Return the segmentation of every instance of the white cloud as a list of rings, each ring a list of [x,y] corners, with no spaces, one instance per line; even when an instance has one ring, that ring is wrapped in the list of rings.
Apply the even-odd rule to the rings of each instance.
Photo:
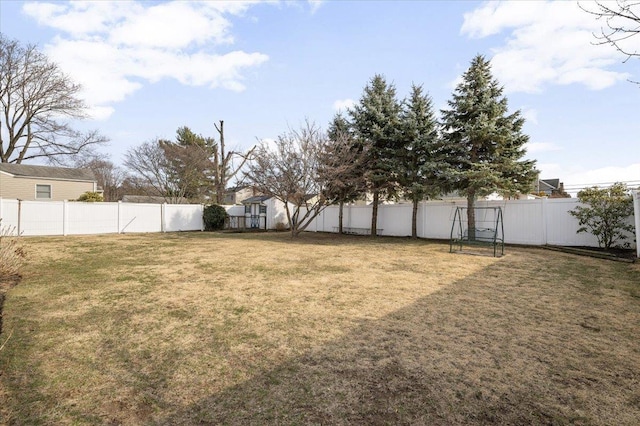
[[[308,0],[308,2],[311,8],[311,14],[316,14],[314,13],[321,7],[325,0]]]
[[[346,99],[340,100],[336,100],[333,104],[333,109],[337,111],[345,111],[352,108],[355,104],[355,100],[348,98]]]
[[[535,153],[555,151],[559,151],[563,148],[553,143],[543,142],[531,142],[526,144],[527,153],[530,154]]]
[[[524,107],[526,108],[522,108],[522,115],[525,119],[528,122],[532,124],[537,125],[538,123],[538,111],[532,108],[528,108]]]
[[[593,33],[599,32],[601,23],[593,16],[583,11],[575,2],[555,1],[537,1],[533,2],[487,2],[465,15],[461,33],[473,38],[480,38],[499,35],[506,31],[508,35],[503,44],[493,49],[492,67],[496,76],[508,92],[539,92],[548,84],[566,85],[575,83],[584,85],[593,90],[599,90],[629,78],[629,74],[610,70],[607,68],[621,61],[621,55],[611,47],[594,45]],[[634,43],[640,43],[638,38]]]
[[[82,95],[91,108],[90,115],[103,119],[114,110],[111,104],[123,100],[148,83],[153,83],[165,79],[174,79],[185,85],[227,89],[234,91],[244,91],[243,74],[244,69],[258,66],[269,59],[265,54],[230,50],[228,46],[233,43],[231,16],[242,15],[254,2],[219,1],[211,2],[187,2],[177,1],[162,3],[105,1],[60,3],[28,2],[22,10],[43,26],[48,26],[61,32],[46,47],[45,53],[83,87]],[[225,46],[225,51],[219,52]]]
[[[91,119],[100,121],[101,120],[105,120],[109,118],[116,110],[112,107],[106,107],[94,106],[96,107],[91,107],[86,111],[88,115]]]

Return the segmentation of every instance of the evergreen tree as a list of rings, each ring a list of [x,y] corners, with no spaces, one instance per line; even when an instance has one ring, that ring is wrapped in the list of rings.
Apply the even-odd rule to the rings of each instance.
[[[479,54],[472,60],[470,68],[463,74],[463,80],[456,88],[446,110],[442,110],[443,140],[443,150],[448,166],[445,170],[448,180],[461,195],[466,195],[468,207],[468,233],[470,241],[475,239],[475,202],[478,196],[485,196],[497,191],[512,194],[529,191],[536,175],[535,161],[521,160],[526,152],[524,147],[529,137],[521,132],[524,121],[519,110],[509,116],[506,98],[502,95],[503,89],[492,76],[489,61]]]
[[[402,158],[400,181],[405,198],[410,199],[413,205],[412,216],[412,237],[417,239],[417,213],[419,202],[427,198],[436,196],[443,192],[440,174],[440,164],[437,159],[438,147],[438,127],[432,105],[432,101],[428,94],[423,94],[421,86],[412,85],[412,91],[409,99],[405,102],[401,117],[402,127],[402,136],[405,141],[406,149]]]
[[[365,88],[359,103],[350,111],[356,142],[366,149],[365,160],[365,174],[366,188],[373,193],[373,205],[371,231],[372,237],[377,235],[377,225],[378,205],[381,197],[390,198],[397,194],[398,186],[398,156],[404,147],[400,132],[400,106],[396,98],[395,86],[387,83],[382,75],[375,75]]]
[[[213,164],[210,158],[216,154],[217,146],[213,138],[206,138],[201,135],[196,134],[184,125],[176,130],[176,141],[159,140],[159,144],[163,151],[168,165],[167,169],[169,178],[175,182],[175,187],[180,188],[180,194],[173,194],[177,197],[183,197],[193,201],[203,202],[211,196],[213,185],[211,177]]]

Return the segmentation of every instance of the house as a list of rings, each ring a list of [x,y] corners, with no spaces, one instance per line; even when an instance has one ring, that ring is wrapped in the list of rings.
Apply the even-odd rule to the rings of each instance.
[[[83,169],[4,163],[0,163],[0,198],[8,198],[33,201],[53,201],[74,200],[84,193],[98,191],[97,182],[92,171],[88,169]]]
[[[246,199],[258,195],[258,193],[253,186],[246,185],[242,185],[227,189],[222,203],[224,205],[233,205],[240,204]]]
[[[161,196],[137,195],[123,195],[121,201],[127,203],[135,203],[156,204],[160,204],[169,203],[170,200],[174,204],[190,204],[189,200],[183,197],[173,198],[175,199],[169,199],[165,197]]]
[[[565,191],[563,182],[558,179],[537,179],[534,185],[534,190],[536,195],[545,196],[552,198],[570,198],[570,195]]]

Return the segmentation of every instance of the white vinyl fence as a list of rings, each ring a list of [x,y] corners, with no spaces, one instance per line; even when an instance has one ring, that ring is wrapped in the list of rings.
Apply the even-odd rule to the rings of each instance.
[[[0,198],[0,214],[2,228],[13,228],[22,235],[63,235],[138,232],[162,232],[203,230],[203,205],[115,203],[49,202],[27,201]],[[486,201],[476,203],[478,207],[502,207],[505,243],[535,245],[598,246],[596,237],[588,233],[577,233],[578,221],[567,212],[579,205],[578,199],[542,199],[532,200]],[[420,203],[418,211],[417,233],[420,238],[449,239],[456,206],[466,207],[466,202],[429,201]],[[381,236],[410,236],[412,206],[408,204],[379,205],[378,229]],[[366,229],[371,227],[372,206],[344,206],[343,227]],[[308,226],[307,231],[318,232],[338,232],[338,206],[329,206]],[[635,215],[628,220],[636,226],[636,241],[640,239],[640,192],[633,192]],[[244,206],[224,206],[230,215],[244,215]],[[267,210],[267,224],[274,224],[279,221],[269,216],[282,213],[273,207]],[[627,240],[640,256],[640,247],[634,242],[634,235]]]
[[[542,199],[532,200],[478,201],[476,207],[501,207],[503,212],[504,234],[506,243],[531,245],[598,246],[597,238],[589,233],[576,233],[579,227],[578,220],[568,213],[581,203],[576,199]],[[417,235],[422,238],[449,239],[456,206],[466,207],[466,201],[454,202],[430,201],[420,203],[417,218]],[[411,236],[412,204],[379,205],[378,214],[378,225],[379,235],[390,236]],[[369,229],[371,225],[372,206],[345,206],[343,213],[343,227]],[[329,206],[308,226],[307,231],[326,232],[338,232],[338,206]],[[636,223],[640,210],[638,196],[636,193]],[[634,248],[634,236],[630,235],[628,240]],[[634,218],[630,216],[629,221],[633,223]]]
[[[165,232],[203,230],[203,205],[148,204],[109,202],[90,203],[59,201],[22,201],[0,198],[0,214],[2,228],[12,228],[15,233],[26,236],[47,235],[66,235],[147,232]]]

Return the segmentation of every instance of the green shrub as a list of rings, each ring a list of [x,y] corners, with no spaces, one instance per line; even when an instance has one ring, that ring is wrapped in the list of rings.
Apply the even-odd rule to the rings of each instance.
[[[635,226],[628,221],[633,214],[633,200],[625,184],[621,183],[616,183],[608,188],[600,188],[596,186],[582,190],[578,194],[578,200],[587,206],[578,206],[568,213],[578,219],[580,227],[577,232],[588,232],[597,237],[600,248],[608,249],[614,247],[629,247],[629,242],[625,242],[627,238],[635,233]]]
[[[203,216],[205,228],[205,230],[209,231],[222,229],[224,226],[225,220],[228,216],[225,209],[219,205],[212,204],[205,207],[203,212]]]
[[[80,196],[77,200],[77,201],[86,202],[103,202],[104,200],[103,195],[98,192],[94,192],[88,191],[80,195]]]

